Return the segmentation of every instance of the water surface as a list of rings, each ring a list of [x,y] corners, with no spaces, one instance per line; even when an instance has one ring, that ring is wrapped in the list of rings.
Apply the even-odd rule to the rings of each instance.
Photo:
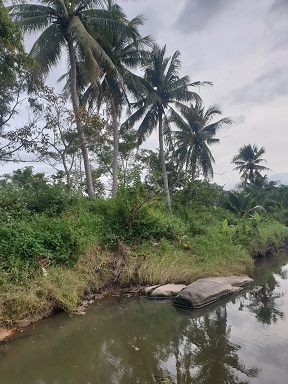
[[[265,261],[258,265],[255,274],[255,285],[260,286],[256,289],[250,289],[231,299],[216,304],[204,310],[193,311],[173,307],[170,301],[153,301],[142,298],[114,298],[106,299],[89,307],[85,316],[69,316],[61,314],[39,322],[23,330],[20,337],[5,343],[0,343],[0,384],[120,384],[168,383],[187,384],[194,383],[221,384],[225,383],[280,384],[288,384],[288,270],[287,257],[280,256],[270,261]]]

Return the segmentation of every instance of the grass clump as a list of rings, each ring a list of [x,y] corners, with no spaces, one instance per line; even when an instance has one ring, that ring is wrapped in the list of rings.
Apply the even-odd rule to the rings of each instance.
[[[22,276],[22,281],[13,284],[9,281],[2,278],[0,286],[1,293],[0,298],[0,324],[8,325],[22,318],[38,319],[43,314],[49,313],[53,310],[61,310],[70,313],[76,310],[85,296],[85,292],[95,292],[102,288],[111,281],[111,274],[113,277],[113,272],[110,265],[114,255],[107,253],[99,253],[99,249],[91,250],[76,263],[73,267],[57,265],[47,267],[44,274],[40,267],[35,273],[34,278]]]
[[[158,243],[153,242],[143,243],[132,252],[125,266],[120,278],[121,284],[128,284],[132,282],[135,284],[153,284],[157,283],[162,284],[171,282],[188,284],[201,277],[215,276],[236,275],[247,273],[250,274],[253,269],[253,261],[248,251],[239,245],[234,245],[230,237],[228,240],[220,231],[218,233],[214,230],[190,239],[185,238],[185,241],[190,240],[188,245],[181,240],[177,243],[163,239]]]
[[[265,221],[260,224],[258,229],[259,231],[249,245],[250,253],[254,258],[261,257],[268,255],[272,253],[281,249],[287,245],[288,232],[288,228],[281,223],[275,220],[271,219]]]

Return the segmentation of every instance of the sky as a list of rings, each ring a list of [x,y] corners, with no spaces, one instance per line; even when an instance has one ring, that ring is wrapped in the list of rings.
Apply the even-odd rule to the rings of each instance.
[[[129,19],[141,13],[148,19],[142,29],[142,35],[152,34],[159,46],[167,45],[167,55],[172,55],[176,50],[180,50],[182,62],[182,75],[189,75],[192,81],[213,81],[213,87],[198,90],[205,107],[215,104],[220,105],[224,116],[230,117],[234,122],[233,126],[221,129],[217,136],[221,143],[210,147],[216,161],[214,181],[229,188],[240,181],[238,172],[233,170],[234,165],[230,162],[241,146],[249,144],[265,148],[266,152],[263,157],[267,160],[266,166],[270,168],[269,176],[288,182],[288,124],[287,120],[288,102],[288,0],[135,0],[117,1],[125,10]],[[155,134],[146,142],[146,146],[157,147],[157,135]]]
[[[141,31],[143,35],[152,35],[160,47],[165,45],[169,56],[177,50],[181,53],[182,67],[181,76],[189,75],[192,81],[210,81],[214,84],[212,88],[192,89],[199,93],[206,108],[211,105],[217,104],[223,112],[223,117],[229,117],[234,121],[233,125],[222,129],[217,135],[221,142],[210,147],[216,162],[214,169],[214,181],[228,190],[241,180],[231,161],[241,146],[249,144],[265,148],[266,152],[263,157],[267,160],[266,166],[272,170],[266,174],[273,179],[288,183],[288,130],[286,117],[288,106],[288,0],[117,0],[130,19],[141,13],[147,18]],[[64,60],[48,78],[49,85],[55,85],[55,78],[59,78],[64,73],[66,64]],[[158,139],[156,131],[143,146],[153,149],[158,147]]]

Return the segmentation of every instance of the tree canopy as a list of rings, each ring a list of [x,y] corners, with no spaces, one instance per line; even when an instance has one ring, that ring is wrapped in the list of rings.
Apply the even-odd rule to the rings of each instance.
[[[133,126],[136,122],[141,121],[137,133],[138,140],[140,145],[158,126],[159,144],[159,153],[160,157],[166,197],[166,202],[169,209],[171,209],[171,205],[167,173],[166,168],[164,144],[164,136],[169,134],[170,130],[169,125],[168,115],[175,107],[176,102],[178,106],[193,99],[200,100],[199,95],[189,90],[189,86],[192,85],[188,76],[180,77],[181,62],[180,57],[180,52],[176,51],[171,57],[166,57],[166,45],[162,49],[155,43],[150,53],[148,52],[142,66],[144,70],[144,79],[146,87],[145,92],[132,106],[135,111],[126,121],[123,126],[126,127]]]
[[[264,177],[260,172],[267,171],[271,170],[263,165],[261,165],[267,161],[261,157],[265,152],[264,146],[258,149],[257,145],[248,144],[243,146],[239,149],[239,153],[233,157],[232,161],[236,166],[234,169],[239,171],[242,182],[244,187],[248,185],[255,185],[263,183]]]
[[[0,77],[1,79],[5,78],[6,83],[12,83],[15,79],[17,74],[20,70],[25,58],[22,36],[16,25],[12,22],[10,18],[7,10],[4,5],[2,0],[0,0],[0,21],[1,19],[0,28]]]
[[[197,102],[188,106],[184,105],[180,107],[181,115],[172,111],[171,119],[179,130],[173,132],[175,150],[174,155],[176,158],[178,169],[184,167],[186,171],[190,171],[192,179],[201,174],[206,178],[210,177],[213,178],[213,164],[215,160],[208,146],[219,142],[219,139],[215,137],[218,130],[225,125],[230,125],[233,123],[231,119],[226,117],[214,122],[214,117],[223,113],[217,105],[210,106],[205,112],[205,110],[201,102]]]

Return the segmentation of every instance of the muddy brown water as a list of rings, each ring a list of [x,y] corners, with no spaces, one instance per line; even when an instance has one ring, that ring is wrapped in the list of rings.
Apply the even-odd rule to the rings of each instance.
[[[228,300],[223,301],[201,310],[194,311],[173,307],[170,301],[148,300],[143,297],[131,298],[110,297],[91,305],[84,316],[70,316],[59,314],[28,327],[8,341],[0,343],[0,384],[129,384],[160,383],[190,384],[194,383],[221,384],[225,383],[288,384],[288,255],[280,255],[257,263],[255,274],[255,286]]]

